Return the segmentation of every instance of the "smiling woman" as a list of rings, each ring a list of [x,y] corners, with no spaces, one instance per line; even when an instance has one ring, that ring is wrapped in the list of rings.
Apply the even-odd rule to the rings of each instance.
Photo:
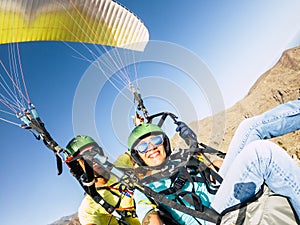
[[[159,126],[149,123],[147,124],[142,124],[136,127],[131,133],[128,139],[128,148],[130,151],[132,156],[137,163],[141,166],[147,165],[146,163],[150,163],[149,165],[154,166],[158,165],[168,157],[171,153],[170,143],[169,140],[163,131]],[[150,135],[150,137],[145,140],[143,138]],[[162,139],[157,138],[161,137]],[[151,148],[149,145],[150,142]],[[144,148],[142,149],[142,145]]]
[[[166,158],[166,152],[163,145],[163,136],[161,135],[152,135],[137,144],[136,149],[138,152],[139,157],[148,165],[151,166],[157,166],[162,164],[162,163]],[[139,148],[142,148],[143,151],[140,151]]]

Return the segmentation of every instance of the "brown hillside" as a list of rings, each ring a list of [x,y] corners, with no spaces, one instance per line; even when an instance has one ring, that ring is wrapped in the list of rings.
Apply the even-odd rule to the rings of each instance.
[[[257,115],[277,105],[288,101],[297,99],[300,95],[300,46],[285,51],[277,63],[268,71],[263,74],[256,82],[245,97],[233,106],[222,113],[213,117],[208,117],[200,121],[197,121],[190,124],[195,131],[199,129],[198,136],[198,140],[226,152],[229,143],[238,125],[243,119]],[[300,158],[300,131],[276,138],[272,140],[287,150],[291,154]],[[182,143],[177,134],[173,139],[172,143],[177,146]],[[219,130],[213,129],[213,121],[216,123]],[[225,126],[225,130],[221,128]]]
[[[81,225],[79,221],[77,213],[74,214],[69,216],[67,216],[63,217],[56,221],[50,224],[51,225]]]

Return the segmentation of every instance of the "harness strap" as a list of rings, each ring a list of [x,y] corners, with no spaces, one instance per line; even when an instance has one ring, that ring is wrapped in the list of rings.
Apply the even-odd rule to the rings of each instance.
[[[179,193],[176,197],[176,199],[183,205],[185,205],[183,201],[180,199],[182,198],[186,201],[191,205],[193,205],[196,211],[201,211],[201,213],[204,209],[204,205],[202,203],[201,199],[196,193],[188,191],[186,191]],[[192,196],[190,197],[192,198],[188,198],[188,195]]]
[[[127,191],[127,187],[121,184],[120,183],[120,187],[118,188],[114,187],[113,185],[109,186],[98,187],[95,189],[100,190],[104,189],[109,191],[113,194],[119,197],[122,195],[124,195],[128,197],[132,197],[133,196],[133,192],[132,192],[128,190]],[[122,188],[123,187],[125,188]],[[114,192],[115,191],[117,192]]]
[[[192,176],[193,182],[196,182],[205,183],[206,179],[201,176],[201,177]]]
[[[109,214],[113,213],[115,209],[115,207],[107,203],[99,193],[98,193],[94,184],[94,173],[93,169],[90,165],[92,164],[86,161],[88,160],[84,160],[85,172],[85,176],[81,176],[81,183],[84,187],[85,188],[87,193],[93,198],[93,200],[100,204]],[[84,185],[86,184],[91,184],[89,185]]]
[[[146,186],[144,186],[141,188],[137,187],[149,197],[153,199],[157,204],[160,204],[167,205],[172,208],[195,217],[211,222],[215,223],[218,221],[219,215],[216,211],[207,207],[203,207],[203,211],[197,211],[180,204],[167,198],[162,194],[158,193],[154,191],[150,188]]]
[[[194,195],[194,184],[192,192],[182,191],[181,190],[187,181],[192,181],[192,179],[184,166],[181,171],[178,177],[174,178],[174,176],[170,179],[172,180],[171,187],[162,191],[158,192],[161,194],[166,195],[175,194],[175,199],[183,205],[185,205],[181,198],[182,197],[189,203],[194,206],[197,211],[203,211],[201,199],[200,200],[199,196]],[[190,199],[186,198],[188,194],[192,196],[193,200],[194,201],[190,201]]]
[[[185,176],[190,183],[191,181],[192,187],[192,191],[190,192],[187,191],[179,193],[178,197],[180,197],[182,194],[183,198],[185,196],[191,195],[192,197],[192,204],[195,208],[196,211],[203,211],[203,205],[200,196],[196,195],[195,186],[193,180],[186,167],[184,167],[182,171],[182,174],[185,174]]]
[[[207,166],[204,162],[200,161],[197,159],[193,157],[192,156],[187,165],[195,168],[199,168],[200,171],[204,171],[206,174],[205,179],[206,177],[209,182],[210,180],[210,176],[209,178],[210,174],[214,179],[220,183],[222,183],[223,179],[221,176],[212,169]]]
[[[169,195],[174,193],[178,191],[179,190],[181,190],[184,185],[187,181],[187,178],[185,173],[181,172],[179,176],[177,177],[176,178],[177,174],[176,173],[173,177],[172,175],[171,182],[172,180],[171,187],[169,188],[159,192],[160,194]]]
[[[174,181],[172,181],[171,187],[165,190],[158,192],[161,194],[168,195],[176,193],[176,195],[175,199],[183,205],[185,205],[181,198],[184,198],[187,202],[195,207],[195,210],[199,211],[203,211],[203,205],[201,199],[197,194],[196,196],[195,189],[193,179],[184,166],[181,170],[180,175],[175,179],[170,179]],[[183,187],[187,181],[191,182],[192,186],[193,186],[192,191],[181,191]],[[192,202],[190,198],[187,198],[189,194],[192,198]]]
[[[97,187],[96,190],[107,190],[108,191],[113,195],[117,197],[120,197],[121,195],[122,194],[112,191],[110,187],[104,186],[106,187]]]
[[[220,184],[222,183],[223,179],[221,176],[212,169],[208,167],[205,163],[202,162],[197,160],[196,158],[192,157],[190,161],[188,163],[188,167],[192,167],[196,169],[193,171],[197,172],[198,171],[201,175],[201,177],[194,176],[192,177],[194,182],[201,182],[205,184],[209,193],[213,194],[217,194],[216,193],[220,185],[216,184],[212,181],[211,182],[211,177],[215,179]]]
[[[200,146],[203,147],[202,151],[203,153],[214,154],[222,158],[224,158],[226,154],[226,153],[220,151],[206,145],[202,143],[199,143]]]
[[[217,225],[221,224],[222,220],[222,217],[226,214],[230,212],[235,210],[239,210],[237,219],[235,222],[236,225],[242,225],[245,219],[246,213],[247,208],[243,208],[245,207],[249,204],[255,201],[263,195],[264,187],[264,183],[256,194],[246,201],[233,206],[226,209],[222,212],[221,213],[217,223]]]

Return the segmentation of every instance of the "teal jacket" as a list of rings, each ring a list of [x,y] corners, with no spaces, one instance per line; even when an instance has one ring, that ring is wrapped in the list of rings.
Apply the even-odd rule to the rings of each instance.
[[[155,208],[155,205],[151,204],[150,200],[141,192],[139,190],[135,190],[134,198],[136,205],[136,210],[138,217],[141,222],[149,211]],[[207,191],[205,184],[201,183],[195,183],[197,182],[192,183],[187,181],[181,190],[184,191],[191,191],[194,184],[195,193],[201,198],[202,204],[208,207],[210,204],[214,196]],[[163,207],[166,211],[170,213],[173,218],[180,224],[185,225],[199,225],[195,218],[189,215],[188,215],[164,205]],[[148,187],[157,192],[162,191],[170,187],[171,183],[171,178],[164,178],[154,182],[147,185]],[[165,196],[169,199],[173,200],[176,196],[173,194]],[[203,220],[196,218],[200,223],[204,225],[209,223]],[[195,208],[183,199],[182,200],[187,206],[191,208]]]

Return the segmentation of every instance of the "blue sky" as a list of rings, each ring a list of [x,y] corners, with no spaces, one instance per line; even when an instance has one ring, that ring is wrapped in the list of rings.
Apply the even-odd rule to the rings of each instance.
[[[185,53],[192,58],[196,56],[202,64],[198,66],[210,74],[226,108],[231,106],[246,95],[249,89],[261,74],[271,68],[276,62],[284,50],[300,44],[300,13],[300,2],[296,0],[239,1],[235,0],[223,1],[195,1],[125,0],[120,2],[142,19],[149,30],[150,38],[156,46],[157,41],[162,41],[176,53]],[[31,133],[10,124],[0,121],[2,152],[1,173],[0,208],[1,224],[10,224],[35,225],[48,224],[63,216],[75,213],[84,194],[65,166],[63,175],[57,177],[55,161],[52,153],[40,141],[36,141]],[[74,97],[79,89],[81,79],[89,74],[91,68],[89,63],[79,59],[73,49],[63,43],[49,42],[19,44],[23,69],[30,96],[48,130],[60,145],[65,146],[74,133],[73,108],[78,103]],[[141,91],[145,98],[145,104],[151,114],[168,110],[180,115],[187,123],[213,114],[211,99],[215,98],[207,95],[205,87],[194,83],[192,77],[184,74],[184,63],[188,63],[188,59],[181,59],[179,55],[173,54],[174,59],[179,58],[183,63],[180,67],[154,62],[145,62],[138,67],[138,77],[144,79],[146,84]],[[98,96],[93,118],[97,132],[97,137],[113,158],[126,150],[123,137],[116,137],[115,131],[129,126],[132,109],[118,107],[121,96],[108,82],[103,88]],[[180,102],[168,100],[168,94],[174,89],[181,93],[192,103],[195,114],[190,114],[181,108]],[[7,46],[3,44],[0,48],[0,58],[5,62],[7,55]],[[73,48],[83,51],[81,44],[72,44]],[[84,123],[86,119],[83,115],[76,123]],[[89,100],[89,91],[87,87],[85,96]],[[151,94],[152,89],[158,90]]]

